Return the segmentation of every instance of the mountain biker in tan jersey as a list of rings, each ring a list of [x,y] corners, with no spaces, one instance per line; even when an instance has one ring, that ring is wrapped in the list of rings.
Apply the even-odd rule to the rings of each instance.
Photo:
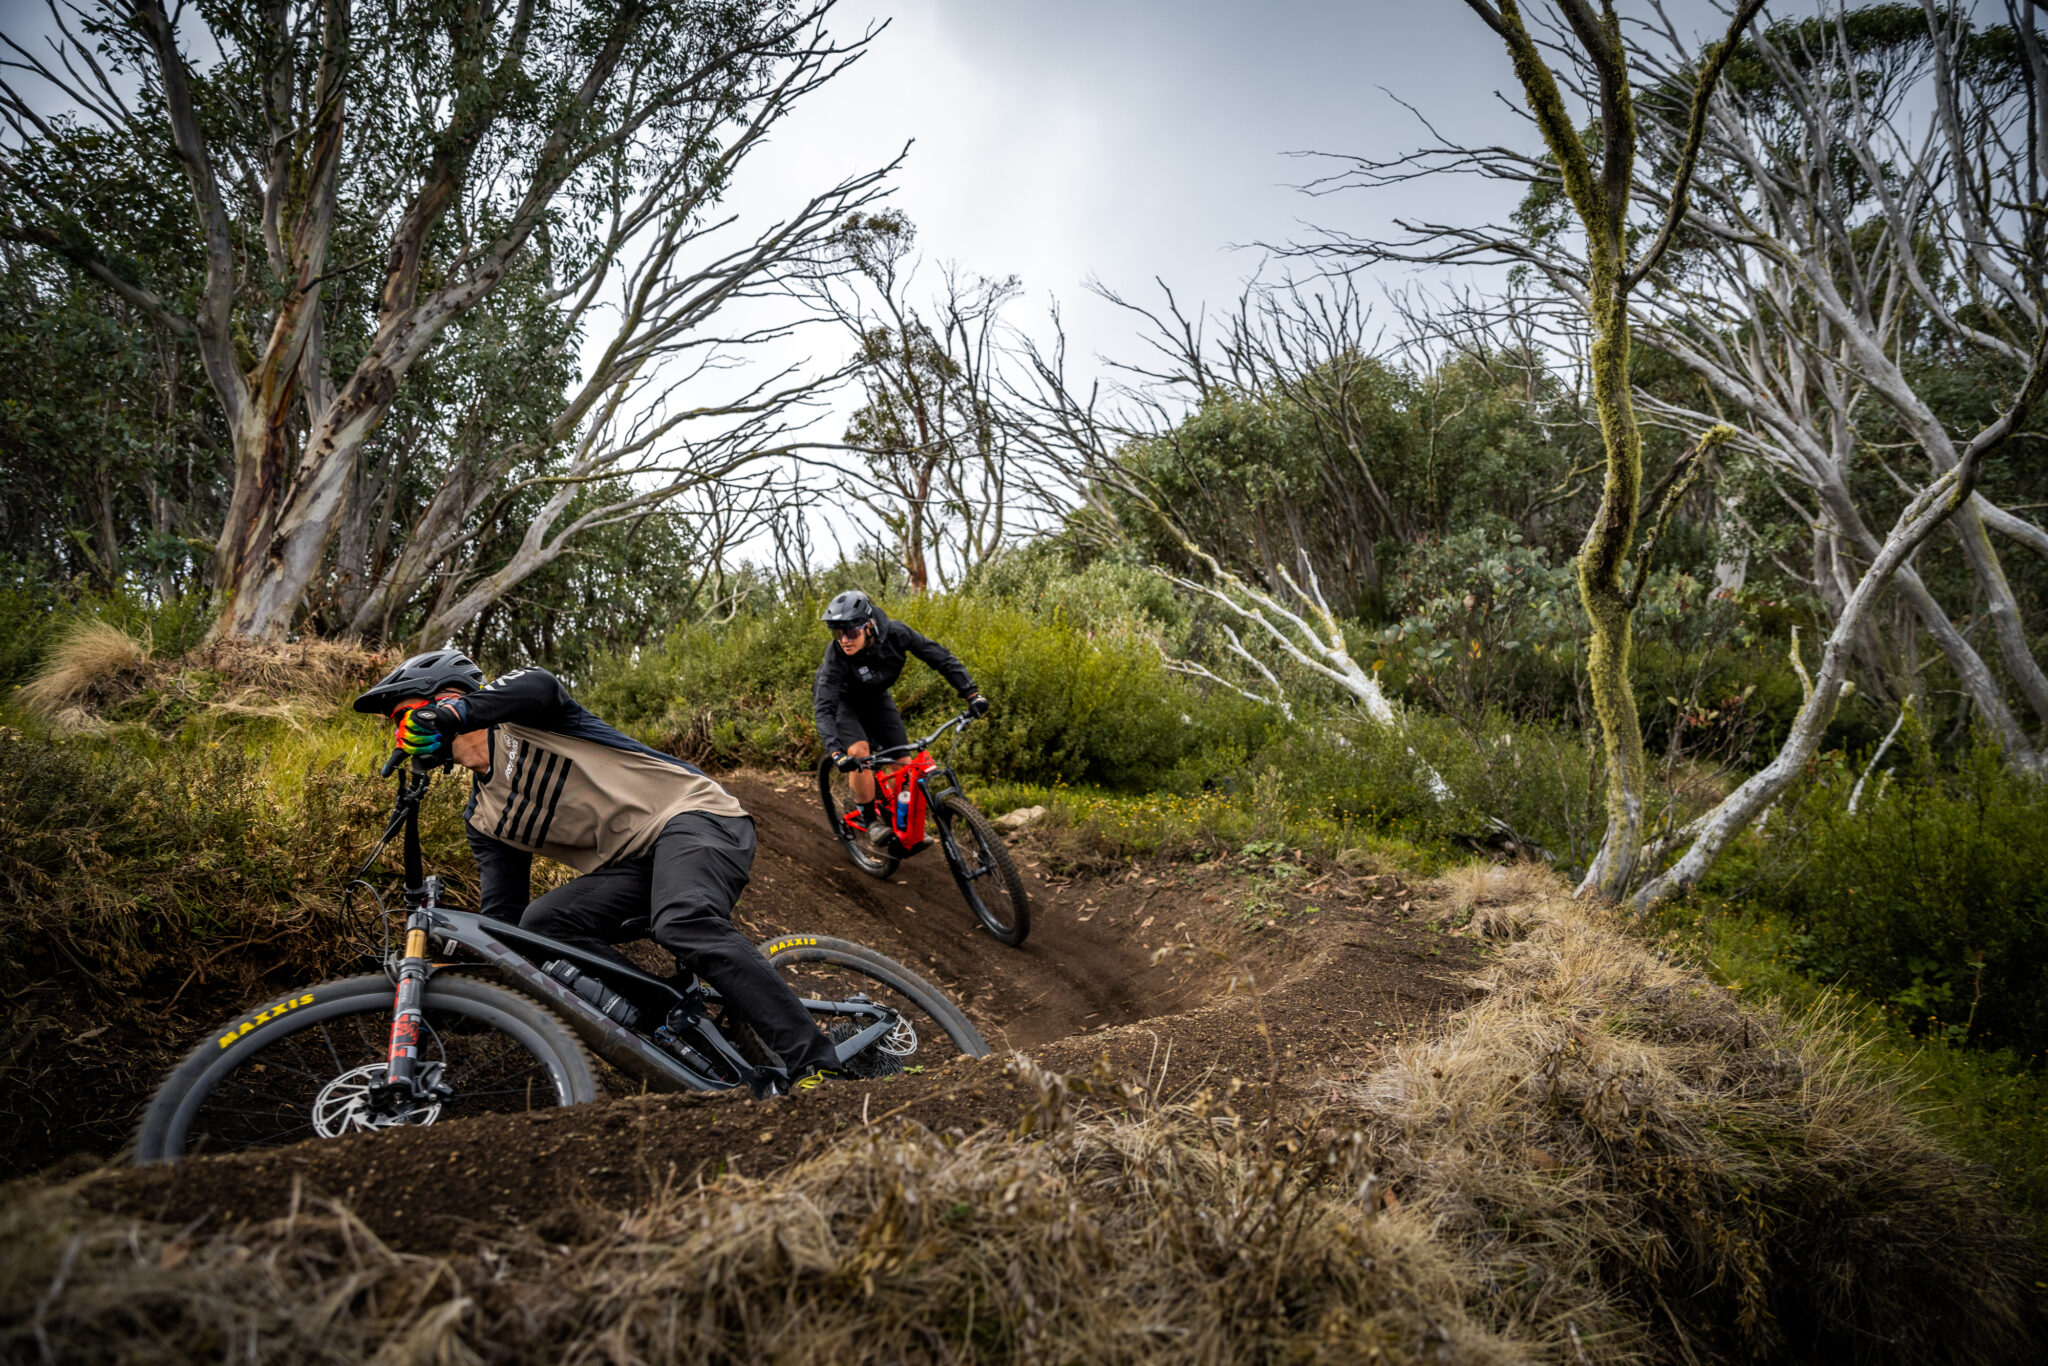
[[[820,1077],[837,1077],[835,1050],[787,985],[731,921],[732,908],[749,881],[756,842],[752,819],[727,791],[697,768],[624,735],[583,708],[551,673],[535,666],[513,670],[488,683],[479,667],[456,651],[442,650],[410,658],[355,701],[355,711],[389,716],[396,724],[395,746],[406,753],[461,765],[475,774],[464,826],[481,874],[480,912],[631,966],[612,945],[647,934],[710,985],[782,1057],[796,1088],[809,1090]],[[529,903],[531,863],[536,853],[569,865],[583,875]]]
[[[872,772],[859,767],[858,760],[868,757],[876,746],[884,750],[908,745],[908,734],[889,691],[897,681],[909,655],[916,655],[945,678],[968,704],[969,711],[979,719],[990,707],[957,656],[903,623],[889,619],[858,589],[835,595],[821,618],[834,634],[814,680],[814,714],[822,743],[837,767],[845,773],[860,809],[844,818],[863,833],[888,833],[889,820],[875,810],[876,782]]]

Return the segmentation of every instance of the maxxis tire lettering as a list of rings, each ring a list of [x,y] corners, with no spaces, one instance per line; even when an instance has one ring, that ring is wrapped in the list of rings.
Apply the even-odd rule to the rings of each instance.
[[[227,1048],[258,1027],[282,1016],[289,1012],[315,1003],[316,997],[314,993],[309,992],[278,1002],[230,1027],[216,1042],[221,1049]]]
[[[178,1118],[189,1093],[219,1067],[231,1072],[240,1048],[261,1048],[263,1029],[281,1019],[348,1015],[362,1004],[389,1011],[392,990],[389,978],[379,973],[323,983],[265,1009],[272,1017],[259,1025],[254,1016],[199,1044],[159,1085],[138,1126],[133,1161],[144,1163],[179,1160],[181,1153],[167,1150],[182,1131]],[[444,994],[465,1000],[472,1015],[513,1036],[543,1061],[542,1047],[554,1055],[550,1070],[561,1069],[554,1083],[571,1104],[599,1098],[602,1093],[587,1053],[558,1015],[508,987],[448,973],[428,985],[428,1005]]]

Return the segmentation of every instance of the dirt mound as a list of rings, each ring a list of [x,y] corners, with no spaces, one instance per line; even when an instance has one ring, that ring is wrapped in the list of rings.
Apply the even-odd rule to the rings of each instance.
[[[1485,869],[1423,888],[1284,856],[1078,870],[1026,845],[1040,895],[1040,955],[959,949],[960,969],[919,961],[993,1021],[1023,1001],[1029,1028],[1059,1028],[1062,1015],[1026,998],[1043,981],[1082,985],[1072,946],[1111,958],[1126,1009],[1183,996],[1189,1008],[1094,1026],[1102,1011],[1063,1008],[1085,1028],[1013,1055],[763,1103],[736,1096],[645,1096],[138,1171],[119,1169],[11,1190],[16,1249],[0,1259],[0,1342],[9,1311],[65,1346],[149,1338],[170,1360],[263,1313],[274,1357],[354,1333],[353,1359],[400,1340],[445,1359],[558,1360],[602,1351],[645,1359],[1294,1359],[1428,1361],[2022,1360],[2039,1341],[2025,1243],[1974,1176],[1924,1141],[1897,1094],[1831,1026],[1754,1011],[1581,906],[1540,871]],[[764,872],[745,910],[758,929],[777,913],[929,958],[955,901],[934,898],[893,919],[916,878],[889,882],[882,906],[802,890],[832,846],[787,782],[734,782],[763,818]]]

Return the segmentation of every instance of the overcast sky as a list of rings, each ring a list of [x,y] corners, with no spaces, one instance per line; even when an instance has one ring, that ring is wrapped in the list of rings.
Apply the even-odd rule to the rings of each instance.
[[[905,141],[915,141],[893,201],[918,224],[923,254],[987,275],[1019,275],[1026,292],[1014,320],[1027,326],[1053,294],[1065,305],[1079,351],[1127,351],[1128,323],[1082,296],[1089,277],[1133,295],[1161,276],[1187,301],[1226,301],[1262,261],[1257,244],[1305,235],[1307,223],[1371,232],[1398,210],[1456,217],[1500,212],[1499,196],[1467,181],[1312,199],[1294,188],[1329,167],[1288,153],[1325,150],[1390,156],[1414,146],[1422,130],[1394,97],[1416,104],[1450,137],[1523,140],[1525,127],[1493,94],[1513,77],[1496,38],[1457,0],[1270,0],[1258,4],[1195,0],[842,0],[834,26],[847,34],[887,21],[868,57],[789,121],[738,188],[736,205],[884,159]]]

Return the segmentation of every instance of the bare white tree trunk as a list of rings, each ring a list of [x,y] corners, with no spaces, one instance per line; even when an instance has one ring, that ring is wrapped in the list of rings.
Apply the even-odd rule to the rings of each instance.
[[[2048,334],[2042,335],[2024,383],[2007,411],[1969,443],[1953,466],[1919,491],[1900,517],[1850,597],[1828,639],[1808,696],[1778,754],[1694,825],[1698,832],[1686,852],[1666,871],[1648,881],[1631,900],[1638,913],[1697,884],[1728,843],[1755,820],[1802,770],[1817,748],[1842,694],[1855,636],[1902,564],[1970,498],[1983,459],[2003,444],[2037,404],[2048,385]]]

